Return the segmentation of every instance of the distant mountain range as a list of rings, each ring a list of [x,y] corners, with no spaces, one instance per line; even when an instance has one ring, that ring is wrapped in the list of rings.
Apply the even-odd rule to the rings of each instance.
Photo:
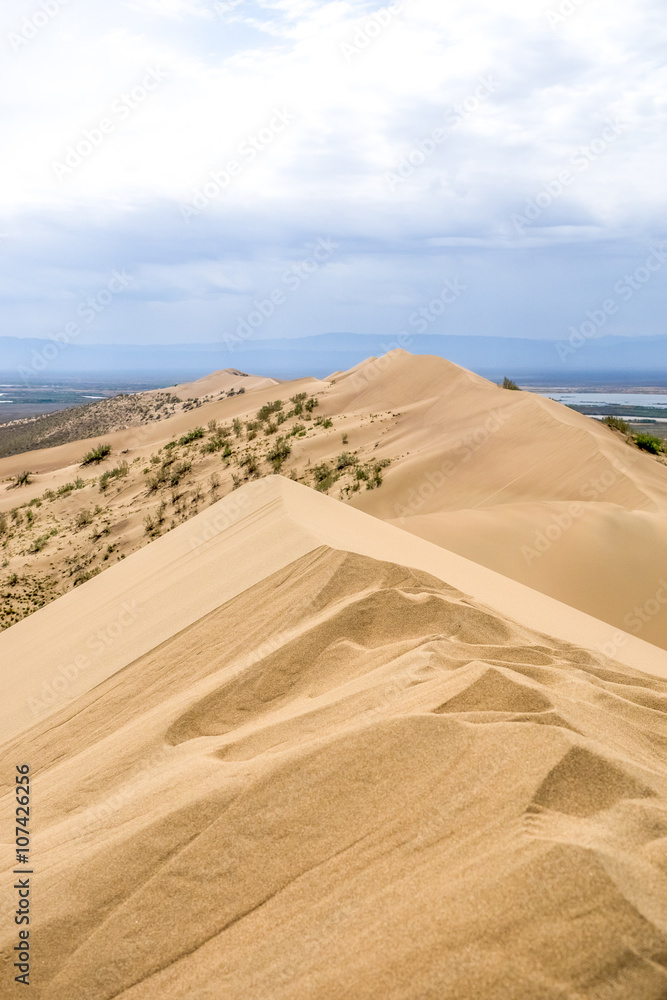
[[[628,374],[653,382],[667,379],[667,336],[627,338],[609,336],[572,342],[477,336],[417,335],[400,337],[346,333],[332,333],[296,339],[241,340],[236,343],[161,345],[99,345],[61,344],[52,340],[0,337],[0,374],[25,381],[74,374],[101,375],[160,375],[180,381],[200,376],[221,368],[234,367],[256,374],[287,378],[310,375],[322,377],[336,370],[345,370],[371,356],[379,356],[398,346],[415,354],[435,354],[495,380],[503,376],[539,378],[567,382],[580,375],[601,377]]]

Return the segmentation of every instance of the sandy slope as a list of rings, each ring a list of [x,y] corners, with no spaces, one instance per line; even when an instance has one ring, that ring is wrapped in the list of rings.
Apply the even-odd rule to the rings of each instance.
[[[240,379],[249,387],[244,395],[210,401],[193,411],[107,436],[114,449],[113,465],[121,455],[146,462],[157,448],[196,425],[211,420],[251,419],[265,402],[306,390],[319,398],[318,414],[332,417],[333,429],[293,440],[289,466],[300,481],[313,485],[312,470],[318,463],[334,461],[343,448],[356,452],[364,461],[390,459],[381,489],[352,493],[337,480],[329,490],[331,495],[657,645],[667,648],[667,465],[629,446],[619,434],[559,404],[531,393],[504,391],[486,380],[438,357],[414,356],[399,350],[323,380],[307,379],[279,384],[251,377]],[[81,442],[0,460],[0,479],[28,468],[39,471],[33,484],[20,491],[0,490],[0,512],[72,480],[78,473],[78,463],[89,444]],[[146,508],[137,487],[109,517],[124,526],[112,539],[122,553],[139,543]],[[183,397],[224,387],[238,377],[232,368],[177,390]],[[217,457],[201,467],[201,483],[220,467]],[[89,502],[82,492],[77,501]]]
[[[653,642],[667,647],[667,468],[657,460],[628,446],[623,438],[589,418],[535,394],[502,390],[476,375],[436,357],[414,357],[399,351],[340,376],[330,393],[339,409],[401,407],[401,417],[379,439],[378,455],[404,454],[387,470],[382,490],[359,494],[351,502],[358,507]]]
[[[183,400],[193,397],[202,397],[225,392],[240,385],[247,391],[279,385],[279,380],[261,376],[249,375],[233,367],[216,371],[189,383],[181,383],[160,391],[169,391]],[[239,375],[244,379],[239,383]]]
[[[8,709],[18,727],[44,684],[60,690],[51,711],[2,747],[4,760],[32,763],[35,809],[34,995],[45,1000],[248,1000],[442,1000],[661,1000],[667,993],[667,653],[632,637],[615,637],[613,629],[446,551],[287,480],[273,477],[244,487],[133,556],[0,635],[0,658],[10,668]],[[86,643],[123,605],[136,599],[140,606],[96,652]],[[52,682],[78,649],[90,661],[63,687]],[[8,983],[14,935],[2,925],[2,983]],[[2,881],[3,912],[12,911],[11,877]],[[608,641],[615,660],[595,650]],[[7,816],[14,795],[0,806]]]

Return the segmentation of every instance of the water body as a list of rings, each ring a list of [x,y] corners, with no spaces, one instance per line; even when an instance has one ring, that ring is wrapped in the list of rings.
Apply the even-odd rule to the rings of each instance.
[[[566,405],[592,405],[609,406],[614,405],[625,406],[664,407],[667,411],[667,394],[641,393],[628,393],[598,392],[594,393],[580,392],[543,392],[541,394]]]

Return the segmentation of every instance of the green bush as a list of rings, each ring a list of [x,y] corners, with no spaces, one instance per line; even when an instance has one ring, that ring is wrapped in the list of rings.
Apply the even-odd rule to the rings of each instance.
[[[87,526],[92,523],[93,519],[92,512],[88,509],[84,509],[79,511],[76,517],[75,522],[76,528],[80,529]]]
[[[262,422],[269,419],[269,417],[283,409],[283,404],[282,400],[276,400],[276,401],[264,404],[257,413],[257,419]]]
[[[631,432],[631,426],[623,419],[621,417],[609,415],[603,418],[602,422],[612,429],[620,431],[627,434]]]
[[[662,450],[662,442],[659,438],[644,432],[636,435],[635,438],[635,444],[641,449],[653,454],[660,454]]]
[[[342,470],[356,465],[358,461],[357,457],[353,454],[348,452],[343,452],[336,458],[335,462],[337,470]]]
[[[35,554],[41,551],[46,545],[51,537],[57,534],[57,529],[53,529],[46,534],[35,539],[28,550],[28,554]]]
[[[179,446],[183,446],[204,437],[205,433],[204,429],[201,427],[196,427],[179,438],[178,443]]]
[[[107,489],[110,482],[113,479],[126,477],[129,473],[129,467],[127,462],[123,461],[119,466],[105,472],[101,475],[99,482],[99,488],[102,493]]]
[[[271,449],[267,454],[267,459],[273,466],[275,472],[279,471],[284,461],[288,458],[291,453],[291,447],[287,442],[284,437],[279,436]]]
[[[512,380],[505,376],[503,380],[502,386],[504,389],[516,391],[521,391],[519,387],[516,382]]]
[[[94,448],[83,457],[81,464],[83,467],[91,464],[98,463],[110,455],[111,451],[111,445],[107,443],[103,443]]]
[[[31,473],[28,471],[23,471],[14,478],[13,482],[13,486],[17,488],[27,485],[31,483]]]

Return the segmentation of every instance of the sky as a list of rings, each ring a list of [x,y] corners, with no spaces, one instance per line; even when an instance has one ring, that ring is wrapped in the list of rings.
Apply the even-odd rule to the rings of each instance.
[[[400,0],[387,6],[343,0],[116,0],[108,4],[69,0],[4,0],[0,14],[2,133],[0,203],[0,334],[21,337],[77,337],[80,343],[214,343],[236,336],[272,339],[343,331],[390,336],[411,321],[416,332],[559,339],[588,322],[605,334],[640,336],[662,334],[667,271],[666,203],[667,89],[664,4],[650,0]]]

